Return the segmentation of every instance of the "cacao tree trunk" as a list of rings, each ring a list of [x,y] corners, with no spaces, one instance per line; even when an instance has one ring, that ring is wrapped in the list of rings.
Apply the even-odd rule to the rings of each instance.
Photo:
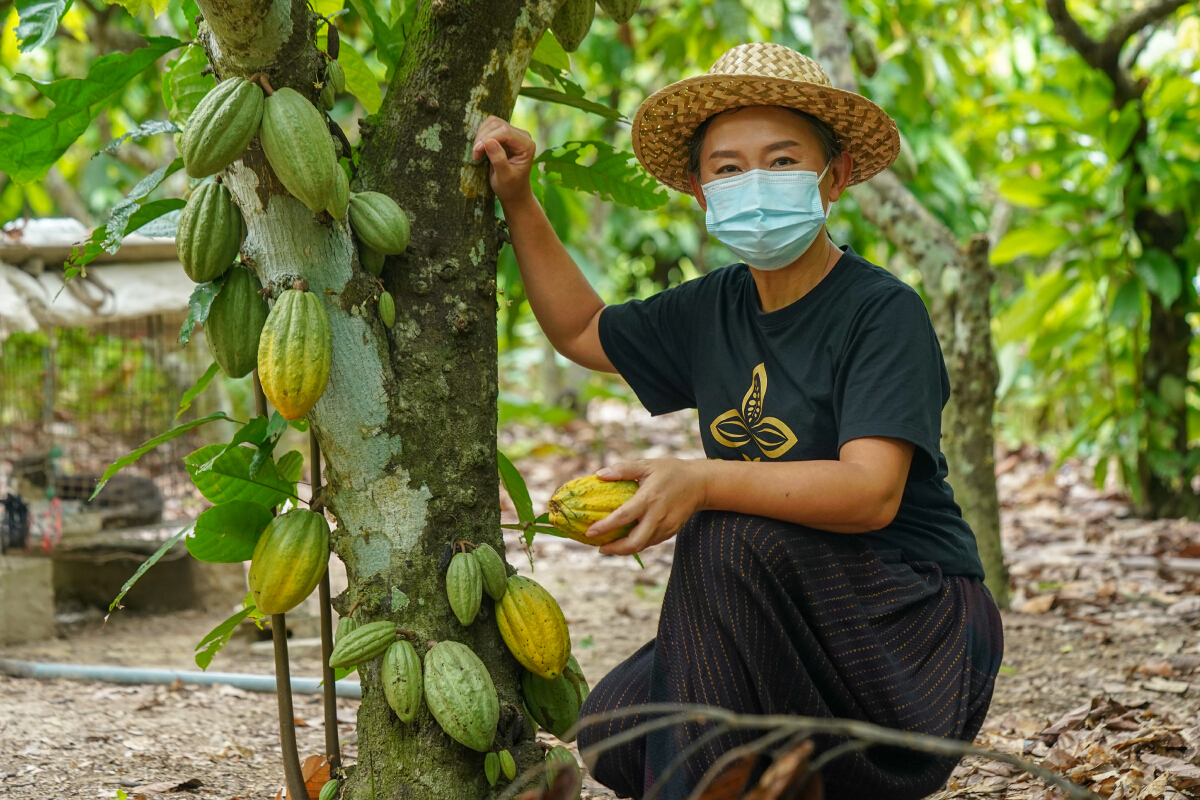
[[[500,242],[485,165],[469,160],[474,131],[487,114],[509,117],[535,45],[551,19],[560,0],[421,0],[399,65],[379,113],[361,122],[362,143],[352,189],[382,191],[398,201],[411,218],[409,251],[387,261],[381,280],[396,300],[396,325],[388,331],[377,315],[379,283],[358,266],[353,236],[325,213],[315,215],[280,187],[256,140],[224,177],[245,217],[248,233],[242,256],[266,286],[279,291],[301,276],[323,301],[333,331],[333,362],[327,390],[309,415],[325,459],[326,503],[339,522],[331,543],[347,567],[349,589],[333,603],[344,614],[356,603],[359,621],[388,619],[415,633],[419,642],[451,639],[465,643],[487,664],[501,701],[500,746],[509,746],[523,770],[541,755],[531,740],[519,741],[519,668],[500,638],[487,599],[474,624],[462,628],[448,606],[439,559],[453,541],[487,542],[502,553],[496,459],[496,261]],[[488,794],[482,755],[450,740],[425,709],[413,724],[402,724],[385,702],[376,661],[361,668],[364,695],[358,718],[358,760],[345,797],[475,800]],[[311,99],[325,60],[312,45],[318,21],[303,0],[198,0],[205,19],[200,34],[218,78],[267,72],[274,89],[289,85]]]
[[[989,588],[1000,607],[1008,607],[1009,578],[1000,537],[999,504],[994,473],[994,434],[992,420],[996,383],[987,294],[992,282],[984,243],[981,263],[978,254],[979,243],[964,253],[949,230],[888,170],[850,190],[867,220],[879,228],[920,272],[934,326],[943,347],[953,393],[943,413],[944,450],[948,463],[949,477],[964,517],[975,533]],[[847,22],[842,0],[809,0],[808,13],[813,33],[814,57],[829,73],[833,86],[857,93],[858,85],[851,61]]]

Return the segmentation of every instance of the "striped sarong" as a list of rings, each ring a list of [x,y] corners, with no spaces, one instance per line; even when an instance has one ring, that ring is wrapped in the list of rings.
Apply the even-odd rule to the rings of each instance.
[[[1003,650],[1000,615],[988,591],[977,578],[943,575],[935,562],[906,562],[898,551],[872,551],[853,535],[829,533],[766,518],[723,512],[703,512],[693,516],[677,536],[672,572],[665,594],[657,636],[600,681],[581,710],[584,715],[650,702],[705,704],[750,714],[786,714],[861,720],[897,729],[971,741],[986,717]],[[901,800],[924,797],[942,788],[958,760],[884,747],[842,755],[822,769],[826,797]],[[691,724],[658,732],[605,752],[596,763],[594,777],[623,797],[639,798],[706,726]],[[683,800],[721,753],[758,737],[763,732],[735,731],[710,741],[667,781],[659,795],[666,800]],[[582,750],[646,720],[635,716],[583,729],[578,738]],[[842,742],[834,737],[816,736],[817,753]]]

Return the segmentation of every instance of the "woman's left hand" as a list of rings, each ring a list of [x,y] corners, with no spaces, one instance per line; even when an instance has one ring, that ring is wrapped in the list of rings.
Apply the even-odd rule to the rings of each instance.
[[[705,501],[705,461],[664,458],[618,463],[595,474],[605,480],[637,480],[640,486],[633,497],[608,516],[590,527],[587,535],[599,535],[619,528],[635,520],[639,521],[627,537],[600,547],[600,552],[609,555],[630,555],[666,540],[675,535],[692,515],[703,508]]]

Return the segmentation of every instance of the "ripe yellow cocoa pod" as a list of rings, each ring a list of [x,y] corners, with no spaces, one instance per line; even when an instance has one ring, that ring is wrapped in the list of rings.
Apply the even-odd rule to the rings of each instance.
[[[589,538],[585,534],[591,525],[606,517],[634,496],[638,487],[637,481],[606,481],[592,475],[571,480],[555,491],[548,504],[550,521],[553,526],[569,538],[588,545],[600,546],[625,537],[636,526],[636,521],[603,535]]]
[[[571,647],[569,632],[564,615],[554,598],[537,582],[521,576],[509,577],[507,591],[495,607],[497,626],[508,648],[519,663],[532,673],[548,680],[556,678],[568,664]]]

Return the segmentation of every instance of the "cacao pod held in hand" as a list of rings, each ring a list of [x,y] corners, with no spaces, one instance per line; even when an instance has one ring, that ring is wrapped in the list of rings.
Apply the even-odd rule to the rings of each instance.
[[[216,183],[208,183],[197,188],[189,198],[179,218],[176,236],[177,256],[189,278],[198,283],[211,281],[223,275],[234,263],[245,235],[245,228],[241,213],[227,187]]]
[[[288,420],[300,419],[312,408],[324,392],[330,371],[332,350],[330,321],[316,293],[289,288],[277,299],[266,320],[260,338],[258,356],[258,374],[265,395],[275,408]]]
[[[232,77],[220,82],[204,96],[189,117],[180,139],[179,151],[187,174],[194,178],[201,178],[214,174],[228,166],[239,158],[259,130],[264,108],[264,98],[261,86],[239,77]]]
[[[425,657],[424,668],[426,703],[435,719],[445,732],[456,741],[479,752],[487,752],[492,747],[499,718],[499,702],[494,685],[485,665],[469,648],[458,642],[444,641],[435,645]]]
[[[598,546],[623,538],[632,530],[636,521],[606,534],[590,538],[585,535],[589,527],[607,516],[633,497],[638,487],[637,481],[606,481],[592,475],[571,480],[555,491],[548,504],[550,522],[558,530],[573,540],[589,545]]]
[[[329,526],[324,516],[305,509],[294,509],[271,520],[256,544],[248,574],[248,584],[258,609],[264,614],[278,614],[287,612],[304,600],[315,589],[327,567],[329,555]]]
[[[563,741],[573,741],[575,737],[565,738],[566,733],[576,721],[580,710],[589,693],[588,685],[576,659],[572,655],[562,672],[554,680],[547,680],[527,671],[522,678],[522,689],[526,707],[540,726]]]
[[[257,352],[261,331],[269,312],[268,305],[259,293],[261,285],[248,268],[236,266],[228,272],[217,296],[213,301],[205,325],[206,342],[213,357],[227,375],[233,378],[240,378],[250,373],[257,364]]]
[[[540,584],[521,575],[508,578],[508,586],[502,599],[496,605],[496,621],[502,637],[513,656],[529,671],[548,680],[556,678],[568,663],[571,647],[569,632],[565,618],[557,602]]]

